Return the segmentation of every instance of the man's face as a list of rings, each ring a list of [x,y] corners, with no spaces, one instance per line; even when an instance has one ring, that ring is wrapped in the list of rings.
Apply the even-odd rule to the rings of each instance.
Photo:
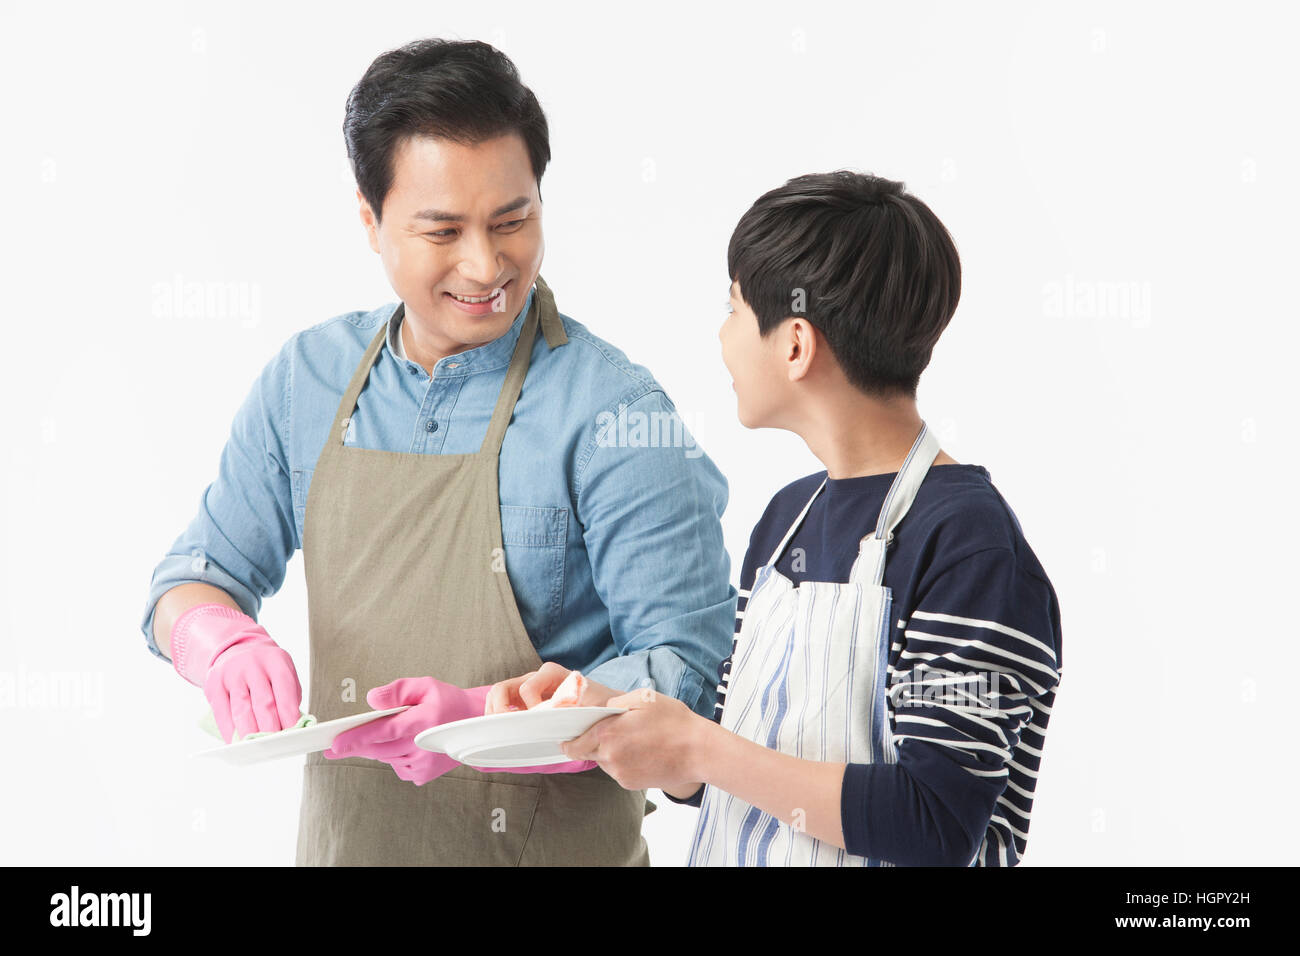
[[[383,221],[377,227],[371,208],[357,192],[372,249],[380,254],[391,285],[406,307],[405,316],[429,347],[443,354],[453,354],[493,341],[505,333],[519,313],[540,268],[544,250],[540,197],[523,139],[514,133],[468,146],[428,137],[409,137],[396,151],[393,183],[383,205]],[[494,298],[480,304],[460,302],[453,296]]]
[[[749,428],[773,427],[782,419],[790,384],[783,359],[784,326],[776,328],[766,339],[760,335],[757,316],[743,299],[739,283],[735,280],[730,287],[729,305],[730,311],[719,332],[723,361],[732,377],[737,396],[738,417],[742,425]]]

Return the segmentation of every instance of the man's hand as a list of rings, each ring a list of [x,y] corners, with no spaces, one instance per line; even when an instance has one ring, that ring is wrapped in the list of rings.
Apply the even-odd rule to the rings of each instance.
[[[183,678],[202,688],[212,708],[215,722],[224,741],[230,743],[236,734],[242,738],[251,733],[277,731],[294,725],[300,717],[301,687],[290,655],[276,644],[263,627],[241,611],[216,601],[193,605],[176,618],[169,633],[172,665]]]
[[[550,698],[569,675],[571,671],[554,662],[546,662],[536,671],[493,684],[487,696],[485,715],[532,708]],[[577,706],[606,706],[606,702],[621,692],[589,680]]]
[[[237,733],[241,738],[255,732],[271,732],[294,726],[300,710],[302,692],[291,656],[267,636],[260,640],[256,638],[230,647],[218,655],[208,671],[203,687],[221,737],[229,744]]]
[[[593,760],[625,789],[633,790],[656,787],[677,795],[695,793],[702,779],[697,766],[706,734],[717,725],[696,714],[681,701],[648,688],[608,698],[604,706],[627,708],[627,713],[602,719],[581,736],[561,745],[565,755],[573,759]]]
[[[428,677],[399,679],[368,691],[367,702],[375,711],[407,705],[410,709],[371,722],[338,735],[323,754],[325,758],[363,757],[388,763],[399,778],[421,786],[460,765],[447,754],[426,751],[416,745],[413,739],[420,733],[433,726],[481,715],[487,687],[465,689]]]

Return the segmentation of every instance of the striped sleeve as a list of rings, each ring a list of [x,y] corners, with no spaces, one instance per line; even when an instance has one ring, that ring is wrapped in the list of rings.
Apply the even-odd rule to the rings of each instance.
[[[1049,582],[1019,563],[1011,549],[991,548],[968,555],[926,580],[907,619],[900,619],[891,646],[886,706],[897,760],[894,764],[850,765],[844,782],[842,808],[848,851],[902,864],[1015,865],[1025,853],[1033,794],[1048,721],[1061,675],[1059,608]]]
[[[737,607],[732,649],[732,653],[719,664],[718,675],[717,696],[713,716],[714,722],[721,723],[729,682],[731,664],[734,657],[747,603],[750,593],[750,589],[738,589]]]

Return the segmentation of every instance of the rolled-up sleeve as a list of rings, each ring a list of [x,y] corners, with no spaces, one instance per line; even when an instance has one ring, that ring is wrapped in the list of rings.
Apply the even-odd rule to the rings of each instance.
[[[666,394],[656,389],[619,404],[600,417],[586,460],[579,471],[577,508],[597,594],[608,610],[612,638],[619,655],[591,669],[589,678],[621,691],[647,686],[677,698],[701,716],[712,716],[719,663],[730,652],[737,592],[730,582],[730,565],[720,521],[729,496],[726,479],[695,442]]]
[[[288,562],[298,545],[289,468],[286,453],[291,370],[287,346],[264,367],[237,413],[221,456],[216,479],[203,491],[196,516],[154,570],[141,626],[149,652],[165,660],[153,638],[153,619],[159,597],[172,588],[186,582],[204,582],[226,591],[248,615],[256,618],[263,599],[280,590]]]

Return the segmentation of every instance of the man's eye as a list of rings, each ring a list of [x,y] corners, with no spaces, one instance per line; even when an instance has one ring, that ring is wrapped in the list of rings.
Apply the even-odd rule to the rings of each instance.
[[[440,239],[445,238],[449,238],[455,235],[456,230],[452,229],[447,229],[424,234],[427,236]],[[505,230],[516,228],[527,220],[524,219],[519,219],[500,224],[497,228]]]

